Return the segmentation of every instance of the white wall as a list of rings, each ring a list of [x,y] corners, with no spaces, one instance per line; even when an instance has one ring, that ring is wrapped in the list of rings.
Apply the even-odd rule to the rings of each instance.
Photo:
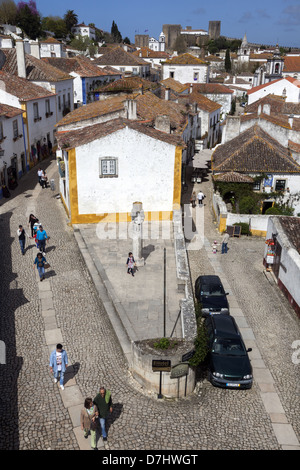
[[[175,151],[175,146],[151,138],[128,128],[125,128],[89,144],[76,148],[77,184],[78,190],[79,214],[124,213],[131,211],[133,202],[142,201],[144,211],[173,211],[173,194]],[[109,156],[118,157],[118,178],[99,178],[99,158]]]
[[[249,105],[254,102],[268,95],[269,94],[273,94],[278,96],[282,96],[284,90],[286,90],[286,102],[300,103],[300,88],[299,88],[288,81],[289,80],[282,79],[282,80],[271,82],[263,87],[249,94],[248,95],[248,103]]]
[[[173,78],[183,84],[190,83],[208,83],[209,77],[209,66],[205,65],[184,65],[172,64],[174,65],[164,63],[162,64],[163,80],[169,78],[171,72],[175,72]],[[198,80],[194,80],[194,74],[198,72]]]

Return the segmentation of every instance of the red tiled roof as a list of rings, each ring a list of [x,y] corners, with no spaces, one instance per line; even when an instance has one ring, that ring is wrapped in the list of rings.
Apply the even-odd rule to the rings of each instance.
[[[207,62],[188,53],[185,53],[166,60],[165,62],[166,64],[177,65],[208,65],[208,63]]]
[[[69,73],[73,72],[77,73],[80,77],[95,77],[108,75],[104,71],[95,65],[94,62],[85,57],[81,55],[76,57],[68,58],[59,58],[55,57],[47,58],[43,58],[42,61],[43,61],[69,74]]]
[[[87,126],[83,128],[64,132],[58,132],[56,135],[60,147],[66,150],[80,146],[101,138],[125,128],[126,126],[138,132],[143,133],[155,139],[163,141],[175,146],[185,147],[184,141],[177,135],[164,133],[144,124],[120,118],[97,124],[91,126]]]
[[[28,101],[36,99],[54,96],[56,95],[42,87],[37,85],[26,79],[16,76],[8,74],[4,72],[0,71],[0,82],[2,81],[5,85],[5,90],[6,92],[15,96],[21,101]]]
[[[1,104],[0,102],[0,116],[4,116],[7,118],[12,118],[16,116],[25,112],[25,111],[15,107],[9,106],[11,105]]]
[[[285,56],[284,59],[284,65],[283,72],[289,73],[296,72],[300,72],[300,56]]]

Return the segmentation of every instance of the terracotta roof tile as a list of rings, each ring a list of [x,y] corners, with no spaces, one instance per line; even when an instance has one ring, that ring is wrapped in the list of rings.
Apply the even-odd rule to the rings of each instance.
[[[73,130],[66,132],[59,132],[56,134],[59,145],[61,148],[66,149],[75,148],[81,145],[84,145],[98,139],[115,132],[126,127],[126,126],[137,131],[145,134],[155,139],[163,141],[175,146],[185,147],[183,140],[177,135],[164,133],[146,125],[135,121],[131,121],[119,118],[121,119],[116,119],[106,122],[84,127],[84,128]]]
[[[224,144],[217,147],[212,156],[213,165],[213,173],[217,172],[232,171],[246,173],[300,173],[300,165],[292,158],[290,150],[284,147],[276,140],[271,137],[257,125],[254,126],[242,133],[240,135]]]
[[[61,81],[69,79],[74,79],[71,76],[47,63],[42,60],[38,59],[31,55],[25,53],[26,79],[33,81],[48,81],[52,82],[57,81]],[[9,49],[5,50],[0,50],[0,62],[3,63],[1,70],[10,74],[14,75],[18,75],[17,58],[16,49]]]
[[[107,52],[103,56],[96,58],[93,62],[97,65],[110,65],[114,66],[118,65],[123,66],[127,65],[138,66],[149,66],[149,63],[145,61],[141,58],[136,56],[131,53],[127,52],[121,47],[117,47]]]
[[[55,96],[55,94],[49,91],[42,87],[37,85],[26,79],[16,76],[8,74],[4,72],[0,71],[0,83],[1,81],[5,84],[5,89],[8,93],[13,95],[17,97],[21,101],[28,101],[48,97]]]
[[[78,56],[70,58],[44,58],[41,60],[59,69],[64,72],[69,74],[72,72],[78,73],[77,74],[82,77],[93,77],[104,76],[108,75],[102,70],[94,64],[94,62],[85,57],[81,56]]]
[[[253,183],[254,181],[255,180],[251,177],[237,172],[231,171],[230,171],[226,173],[222,173],[218,174],[212,176],[215,181],[228,182],[234,182],[249,183]]]
[[[4,104],[0,104],[0,116],[4,116],[7,118],[12,118],[16,116],[25,112],[25,111],[22,110],[18,108],[8,105]]]
[[[300,239],[299,235],[300,229],[300,218],[298,217],[277,216],[276,219],[279,219],[278,220],[287,236],[290,242],[295,248],[298,253],[300,253]]]
[[[300,56],[285,56],[284,59],[284,65],[283,72],[287,73],[300,72]]]
[[[205,61],[196,57],[191,54],[187,53],[185,53],[166,60],[165,62],[166,64],[187,65],[207,65],[209,64]]]
[[[224,85],[216,83],[202,83],[198,84],[193,84],[193,90],[195,90],[203,94],[233,94],[233,92],[231,89]]]

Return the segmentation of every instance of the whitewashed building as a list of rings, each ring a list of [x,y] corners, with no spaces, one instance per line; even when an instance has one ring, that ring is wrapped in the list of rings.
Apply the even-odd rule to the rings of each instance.
[[[27,164],[30,168],[35,165],[48,155],[48,151],[47,144],[49,140],[55,146],[55,139],[54,130],[56,122],[55,110],[56,104],[56,95],[42,87],[37,85],[26,79],[0,71],[0,103],[9,105],[24,111],[24,118],[23,116],[24,127],[22,130],[18,129],[19,136],[25,134],[26,142],[25,157]]]
[[[181,161],[184,142],[176,136],[162,132],[135,121],[120,119],[115,119],[110,121],[58,134],[61,161],[60,166],[60,191],[63,202],[72,224],[117,221],[131,221],[130,215],[133,203],[137,201],[142,202],[146,220],[171,220],[174,207],[180,203],[181,183]]]
[[[23,115],[24,111],[18,108],[3,104],[0,104],[0,198],[3,198],[3,186],[8,187],[8,190],[15,189],[18,183],[18,180],[28,171],[29,167],[27,160],[26,149],[26,133],[24,130]]]
[[[277,280],[278,286],[287,298],[299,317],[300,317],[300,292],[299,288],[300,268],[300,245],[299,241],[300,221],[300,217],[291,217],[275,216],[269,218],[266,239],[266,246],[264,256],[264,264],[271,268]],[[267,257],[269,251],[272,256]]]
[[[300,80],[287,76],[287,77],[276,80],[254,87],[247,92],[248,96],[248,105],[264,97],[269,94],[272,94],[285,97],[287,102],[300,103]]]
[[[209,79],[209,63],[190,54],[186,53],[167,60],[162,63],[162,79],[172,78],[177,81],[183,84],[188,83],[208,83]]]
[[[66,57],[66,54],[65,47],[61,42],[54,38],[50,37],[48,38],[40,41],[40,58],[47,57]]]
[[[82,23],[77,25],[72,28],[72,32],[76,38],[77,37],[81,36],[82,37],[87,37],[92,40],[94,40],[96,39],[96,35],[95,28],[90,26],[88,26]]]

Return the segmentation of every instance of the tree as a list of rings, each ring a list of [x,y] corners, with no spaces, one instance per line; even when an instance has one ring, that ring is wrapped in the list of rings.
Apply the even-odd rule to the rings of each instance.
[[[63,18],[68,32],[70,33],[73,27],[77,25],[78,21],[78,17],[77,14],[74,13],[74,10],[68,10],[64,16]]]
[[[0,22],[3,24],[8,24],[15,25],[16,23],[17,7],[13,0],[4,0],[0,5]]]
[[[50,31],[54,33],[56,38],[59,39],[63,38],[64,39],[68,36],[68,31],[65,22],[62,18],[49,16],[50,17],[47,17],[43,18],[41,25],[42,25],[42,29],[46,31]]]
[[[231,71],[231,67],[230,50],[228,49],[226,49],[225,62],[225,70],[226,72],[230,72]]]
[[[118,29],[118,28],[117,24],[113,21],[111,29],[111,35],[112,37],[114,42],[121,43],[122,41],[122,36]]]
[[[28,4],[22,1],[18,3],[17,8],[16,23],[22,30],[30,39],[35,39],[41,36],[42,32],[41,23],[41,18],[36,6],[35,0],[29,0]]]

